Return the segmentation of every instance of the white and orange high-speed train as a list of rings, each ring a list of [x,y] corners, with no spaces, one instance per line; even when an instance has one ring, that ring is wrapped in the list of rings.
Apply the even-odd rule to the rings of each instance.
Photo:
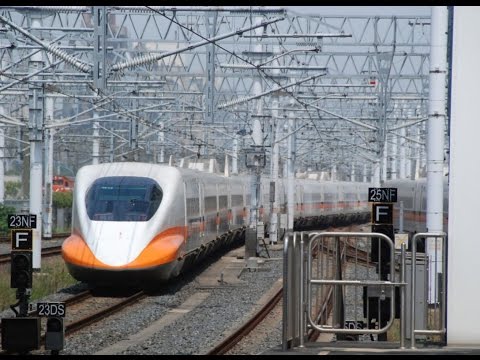
[[[78,171],[74,190],[72,232],[62,245],[62,256],[71,275],[78,280],[93,284],[134,284],[140,286],[149,286],[176,276],[190,265],[195,264],[207,254],[220,247],[240,243],[249,220],[250,198],[250,178],[246,176],[227,176],[165,165],[131,162],[121,162],[85,166]],[[295,179],[295,230],[300,230],[334,224],[333,218],[342,221],[368,221],[370,215],[367,200],[369,184],[305,179]],[[259,219],[268,224],[270,179],[262,177],[260,199],[265,206],[260,206]],[[279,197],[279,212],[286,208],[286,185],[280,180]]]
[[[427,194],[427,178],[420,178],[416,180],[404,179],[389,180],[383,183],[383,187],[388,187],[397,188],[397,201],[394,205],[393,210],[394,226],[395,230],[402,230],[414,234],[420,232],[426,232]],[[444,231],[447,231],[448,225],[448,177],[445,175],[443,182],[443,223]],[[403,203],[403,229],[400,229],[400,204]]]

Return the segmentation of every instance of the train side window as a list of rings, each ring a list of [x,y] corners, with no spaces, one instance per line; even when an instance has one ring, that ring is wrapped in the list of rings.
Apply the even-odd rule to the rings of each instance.
[[[228,199],[226,195],[220,195],[219,198],[219,208],[222,209],[226,209],[228,206]]]
[[[243,206],[243,195],[232,195],[232,207],[241,206]]]
[[[199,208],[199,199],[198,197],[196,198],[187,198],[187,217],[194,216],[199,216],[200,209]]]
[[[205,197],[205,211],[207,212],[216,211],[217,209],[217,200],[216,196],[207,196],[209,197]]]

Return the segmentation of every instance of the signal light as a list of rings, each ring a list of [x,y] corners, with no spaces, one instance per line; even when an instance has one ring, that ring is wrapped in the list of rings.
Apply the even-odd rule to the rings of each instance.
[[[59,317],[49,317],[47,320],[45,338],[45,349],[48,350],[58,351],[64,349],[64,339],[65,335],[63,318]]]
[[[32,251],[12,251],[11,256],[11,288],[32,288]]]

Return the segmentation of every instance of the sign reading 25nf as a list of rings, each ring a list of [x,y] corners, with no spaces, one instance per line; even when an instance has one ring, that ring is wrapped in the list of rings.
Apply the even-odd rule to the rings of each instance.
[[[397,188],[369,188],[368,191],[368,201],[371,202],[385,202],[389,203],[393,202],[397,202]]]

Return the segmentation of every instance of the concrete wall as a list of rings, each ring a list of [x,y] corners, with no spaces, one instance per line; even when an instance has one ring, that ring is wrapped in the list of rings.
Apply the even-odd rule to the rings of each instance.
[[[480,289],[480,282],[478,275],[480,248],[479,224],[480,212],[478,208],[480,201],[480,165],[479,154],[480,116],[479,112],[480,92],[480,7],[454,7],[453,55],[452,70],[450,162],[448,245],[447,324],[447,342],[449,346],[464,344],[480,345],[480,311],[479,307]]]

